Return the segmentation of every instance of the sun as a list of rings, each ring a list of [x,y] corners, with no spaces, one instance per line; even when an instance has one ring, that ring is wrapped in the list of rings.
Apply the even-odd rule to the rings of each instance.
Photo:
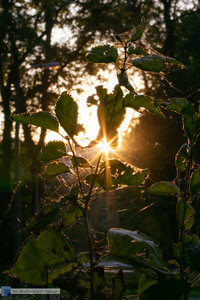
[[[97,147],[98,145],[99,148],[101,152],[105,153],[106,156],[108,156],[109,152],[113,150],[110,146],[110,143],[107,142],[105,138],[99,143],[98,143]]]

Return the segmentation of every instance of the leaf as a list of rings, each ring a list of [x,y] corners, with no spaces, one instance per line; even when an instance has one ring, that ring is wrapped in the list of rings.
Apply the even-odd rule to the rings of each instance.
[[[50,141],[44,146],[42,148],[39,155],[39,159],[44,162],[46,163],[57,159],[66,155],[67,155],[66,148],[65,144],[61,141]]]
[[[112,288],[111,295],[109,299],[112,300],[119,300],[123,299],[123,295],[126,289],[126,287],[125,278],[122,270],[120,269],[116,277],[112,277]]]
[[[73,136],[78,134],[81,130],[83,130],[82,126],[77,122],[78,116],[78,106],[76,102],[74,100],[67,92],[63,92],[58,99],[55,109],[56,115],[61,125],[70,137],[74,137]]]
[[[29,237],[21,250],[13,267],[5,272],[13,276],[18,278],[22,281],[27,282],[34,285],[42,285],[46,284],[44,278],[45,272],[48,277],[48,283],[51,284],[54,278],[58,277],[59,275],[70,271],[77,266],[76,256],[74,251],[71,245],[66,237],[58,229],[51,227],[49,228],[40,233],[40,234],[36,239],[32,236]]]
[[[83,218],[83,213],[80,207],[79,206],[74,204],[75,205],[72,205],[65,210],[63,210],[62,214],[62,218],[63,224],[66,228],[70,227],[73,223],[77,222],[82,216]]]
[[[183,127],[185,132],[191,143],[195,141],[196,137],[199,133],[200,125],[200,120],[197,113],[195,113],[193,107],[192,108],[192,109],[187,111],[187,112],[183,117]]]
[[[55,116],[51,115],[49,112],[45,112],[41,111],[42,112],[32,113],[27,113],[15,114],[11,114],[10,118],[15,121],[28,124],[33,125],[44,128],[44,129],[48,129],[53,131],[58,132],[59,126],[59,124]]]
[[[190,205],[183,199],[180,199],[177,204],[176,211],[177,218],[178,222],[180,228],[184,225],[185,230],[190,230],[194,223],[194,218],[195,212],[194,208]]]
[[[132,258],[137,257],[137,253],[141,251],[141,250],[148,249],[150,252],[154,263],[157,267],[162,268],[162,260],[161,255],[159,249],[153,241],[149,239],[135,231],[133,231],[122,229],[113,228],[108,231],[108,243],[110,251],[110,255],[114,257],[116,257],[115,256],[127,259],[125,258]]]
[[[198,271],[199,273],[200,269],[200,243],[194,243],[196,244],[191,243],[193,244],[188,244],[186,247],[186,252],[188,260],[189,265],[191,266],[193,271]]]
[[[190,185],[191,193],[194,194],[200,191],[200,168],[198,168],[194,170],[191,176],[191,181]]]
[[[59,209],[58,204],[56,203],[51,203],[44,205],[35,217],[33,217],[29,220],[28,224],[25,229],[25,231],[29,233],[32,232],[38,234],[41,229],[43,229],[43,230],[50,224],[54,221],[58,213]]]
[[[83,168],[92,168],[92,166],[85,158],[81,157],[75,157],[73,156],[71,160],[72,160],[73,167],[78,167],[76,166]]]
[[[141,25],[140,23],[139,27],[135,33],[133,34],[131,39],[130,42],[134,42],[139,39],[140,39],[144,31],[146,26],[145,19],[143,16],[141,19]]]
[[[189,101],[184,98],[174,98],[170,99],[170,102],[166,103],[166,105],[167,109],[183,114],[187,112],[189,104]]]
[[[149,188],[149,192],[153,194],[161,195],[166,196],[175,195],[179,194],[179,189],[177,185],[171,182],[166,181],[162,181],[154,184]]]
[[[134,66],[144,71],[160,72],[164,70],[167,65],[177,65],[181,67],[183,67],[183,65],[176,60],[176,59],[165,56],[157,55],[152,55],[150,56],[146,56],[139,58],[137,58],[131,61],[133,66]]]
[[[128,76],[126,72],[125,71],[121,71],[117,76],[118,77],[119,85],[122,86],[126,87],[128,90],[134,92],[134,88],[133,87],[130,83],[128,79]]]
[[[62,163],[60,163],[54,162],[56,163],[51,163],[46,166],[45,168],[45,172],[44,177],[46,177],[48,179],[53,179],[55,177],[64,173],[71,172],[69,166],[66,165]]]
[[[136,47],[132,46],[134,45],[130,45],[128,49],[128,55],[133,55],[131,54],[140,55],[145,55],[145,56],[149,54],[141,47],[140,46]]]
[[[182,145],[175,157],[175,164],[177,169],[182,172],[185,171],[188,165],[190,158],[190,154],[191,150],[188,144],[186,143]]]
[[[99,99],[99,103],[97,112],[98,120],[100,127],[99,133],[97,139],[97,140],[101,140],[102,138],[106,138],[106,141],[109,143],[111,148],[116,148],[118,143],[118,131],[117,131],[121,124],[124,119],[126,111],[124,106],[123,97],[123,93],[119,85],[115,85],[113,93],[109,94],[108,94],[106,89],[105,89],[101,86],[96,87],[97,93],[97,95]]]
[[[195,161],[199,164],[200,164],[200,136],[199,134],[198,138],[197,138],[193,148],[193,157]]]
[[[124,98],[125,107],[130,107],[137,111],[141,112],[141,108],[145,108],[146,109],[150,112],[162,118],[166,118],[165,117],[161,110],[159,106],[160,103],[156,100],[155,101],[152,97],[141,95],[136,95],[136,96],[132,93],[128,93]]]
[[[116,48],[112,46],[108,45],[103,45],[105,46],[100,46],[94,47],[91,49],[89,53],[86,57],[90,62],[97,63],[107,63],[116,62],[116,61],[118,57],[118,53]]]
[[[187,293],[188,293],[190,288],[188,283],[184,280],[173,277],[161,281],[153,285],[152,285],[143,292],[141,294],[139,299],[142,300],[151,300],[149,299],[158,300],[172,300],[183,299],[182,297]]]

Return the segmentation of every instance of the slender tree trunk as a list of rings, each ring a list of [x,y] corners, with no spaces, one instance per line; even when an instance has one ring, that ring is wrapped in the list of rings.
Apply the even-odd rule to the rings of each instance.
[[[163,53],[169,56],[173,57],[174,55],[174,24],[171,16],[171,12],[172,0],[162,0],[162,2],[164,6],[164,19],[166,31],[166,36],[163,47]]]

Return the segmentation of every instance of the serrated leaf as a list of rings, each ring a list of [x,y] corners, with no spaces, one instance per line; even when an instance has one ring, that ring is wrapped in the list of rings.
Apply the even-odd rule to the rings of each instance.
[[[179,189],[177,185],[171,182],[166,181],[162,181],[154,184],[149,188],[149,192],[153,194],[161,195],[166,196],[175,195],[179,194]]]
[[[157,267],[162,268],[162,258],[159,249],[153,241],[135,231],[126,230],[124,229],[113,228],[108,231],[108,243],[110,251],[110,255],[114,257],[120,257],[123,259],[130,258],[134,258],[135,255],[142,250],[147,249],[150,251],[152,258],[154,262]]]
[[[190,154],[191,150],[188,144],[186,143],[182,145],[175,157],[175,164],[177,169],[182,172],[185,171],[188,165],[190,158]]]
[[[183,199],[182,199],[178,201],[176,209],[176,212],[178,223],[180,227],[184,225],[185,230],[190,230],[194,223],[194,218],[195,212],[194,208],[190,205]]]
[[[139,39],[140,39],[144,31],[146,26],[145,22],[145,18],[143,16],[141,19],[141,23],[138,28],[136,32],[132,35],[130,42],[134,42]]]
[[[148,55],[150,56],[146,56],[139,58],[137,58],[131,61],[133,66],[134,66],[144,71],[160,72],[164,70],[167,65],[176,65],[182,67],[184,66],[175,59],[170,57],[158,55]]]
[[[191,181],[190,185],[191,193],[194,194],[200,191],[200,168],[198,168],[194,170],[191,176]]]
[[[71,160],[73,165],[73,167],[78,167],[76,166],[83,168],[92,168],[92,166],[85,158],[81,157],[76,157],[78,156],[74,157],[74,155]]]
[[[56,115],[61,125],[70,137],[74,137],[73,136],[78,134],[81,130],[83,130],[82,126],[78,123],[78,106],[77,104],[71,96],[67,92],[63,92],[58,99],[55,109]]]
[[[6,272],[11,275],[18,278],[23,281],[36,285],[42,285],[46,284],[45,280],[43,279],[45,274],[43,273],[47,272],[48,276],[48,283],[51,284],[53,280],[61,274],[65,273],[70,271],[78,265],[77,262],[75,253],[71,245],[66,237],[58,230],[52,227],[51,227],[41,232],[37,238],[30,236],[26,242],[21,250],[13,267]]]
[[[66,228],[70,227],[73,223],[77,222],[82,216],[83,218],[83,213],[80,207],[79,206],[74,204],[75,205],[72,205],[66,209],[63,210],[62,214],[62,218],[63,224]]]
[[[71,173],[69,166],[66,165],[60,162],[61,163],[56,162],[55,163],[51,163],[46,166],[45,168],[45,172],[44,177],[48,179],[52,179],[59,175],[69,172]]]
[[[27,113],[15,114],[11,114],[10,118],[15,121],[40,127],[46,129],[52,130],[53,131],[58,132],[59,126],[59,124],[55,116],[54,116],[48,112],[46,112],[40,111],[42,112],[32,113]]]
[[[162,118],[166,118],[165,117],[161,110],[159,106],[160,104],[160,102],[153,98],[149,96],[139,95],[135,95],[132,93],[128,93],[124,98],[124,103],[125,107],[130,107],[137,111],[141,112],[141,108],[145,108],[146,109],[150,112]]]
[[[40,160],[46,163],[57,159],[66,155],[67,155],[66,148],[65,144],[61,141],[50,141],[44,146],[43,147],[40,152],[39,157]]]
[[[116,62],[116,61],[118,57],[118,53],[116,48],[112,46],[108,45],[103,45],[105,46],[98,46],[91,49],[89,53],[86,57],[90,62],[97,63],[107,63]]]

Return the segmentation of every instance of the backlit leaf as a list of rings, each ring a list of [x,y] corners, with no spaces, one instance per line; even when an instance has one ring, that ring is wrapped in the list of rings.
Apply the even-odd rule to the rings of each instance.
[[[163,71],[167,65],[177,65],[183,67],[183,65],[179,63],[176,59],[165,56],[157,55],[148,55],[150,56],[146,56],[132,60],[132,65],[144,71],[148,71],[159,72]]]
[[[194,208],[190,205],[183,199],[182,199],[178,201],[176,209],[176,212],[178,223],[180,227],[184,225],[184,228],[187,230],[191,229],[191,228],[194,223],[194,218],[195,212]]]
[[[40,160],[46,163],[57,159],[63,156],[67,155],[66,148],[65,144],[61,141],[50,141],[44,146],[43,147],[40,152],[39,157]]]
[[[70,137],[74,137],[73,136],[78,134],[83,128],[81,126],[77,121],[78,117],[78,106],[76,102],[74,100],[67,92],[63,92],[58,99],[55,110],[56,114],[57,117],[61,125]]]
[[[163,195],[164,196],[177,195],[179,193],[179,189],[177,185],[171,182],[166,181],[162,181],[154,184],[149,188],[149,192],[153,194]]]
[[[48,112],[46,112],[40,111],[42,112],[33,113],[29,113],[13,114],[9,117],[14,121],[28,124],[33,125],[46,129],[50,129],[50,130],[58,132],[59,126],[59,124],[55,116],[54,116]]]
[[[143,16],[141,19],[141,23],[138,28],[136,32],[133,34],[131,39],[130,42],[133,42],[141,38],[142,35],[144,31],[146,26],[145,22],[145,18]]]
[[[76,166],[83,168],[92,168],[92,166],[85,158],[81,157],[75,157],[73,156],[71,160],[72,160],[73,167],[78,167]]]
[[[107,63],[116,62],[118,55],[117,49],[114,47],[109,45],[105,45],[103,46],[98,46],[91,49],[89,53],[86,57],[90,62],[97,63]]]
[[[76,222],[82,217],[83,217],[83,213],[80,207],[79,206],[74,204],[75,205],[72,205],[66,209],[63,209],[62,216],[63,225],[66,227],[68,227],[72,225],[72,224]]]
[[[52,179],[57,176],[68,172],[71,172],[69,166],[66,165],[60,162],[54,162],[56,163],[51,163],[46,166],[45,167],[45,172],[44,177],[46,177],[48,179]]]
[[[176,168],[180,171],[185,171],[188,165],[190,157],[190,148],[188,144],[186,143],[182,145],[175,157],[175,162]]]
[[[37,238],[30,236],[26,242],[20,252],[14,265],[11,269],[6,272],[13,276],[14,276],[25,282],[27,282],[36,285],[42,285],[46,284],[44,277],[46,271],[48,278],[48,283],[51,284],[54,278],[58,277],[58,275],[71,271],[75,267],[77,266],[76,257],[75,253],[71,245],[66,237],[58,230],[52,227],[51,227],[41,232]]]

